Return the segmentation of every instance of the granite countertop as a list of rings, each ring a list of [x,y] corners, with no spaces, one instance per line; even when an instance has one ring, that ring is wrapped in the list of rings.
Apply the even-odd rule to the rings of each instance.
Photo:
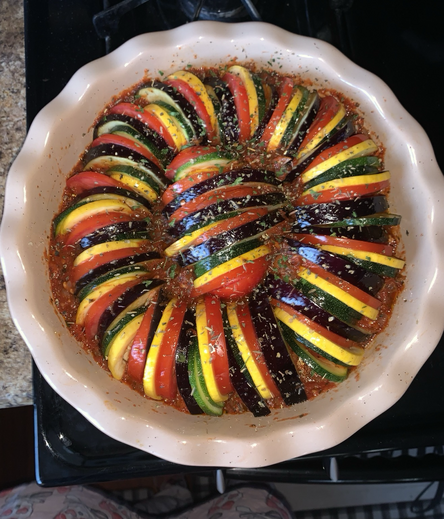
[[[0,149],[0,215],[3,211],[6,178],[10,166],[17,154],[23,142],[26,132],[25,72],[23,3],[12,0],[3,0],[0,4],[0,126],[2,130],[2,145]],[[5,282],[0,268],[0,408],[33,404],[32,383],[31,356],[24,342],[15,327],[10,315],[6,299]]]

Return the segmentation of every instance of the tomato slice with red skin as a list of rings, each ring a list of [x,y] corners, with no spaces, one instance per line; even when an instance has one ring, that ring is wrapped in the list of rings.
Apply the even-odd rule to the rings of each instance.
[[[240,324],[241,324],[243,334],[249,350],[262,377],[267,387],[274,397],[279,397],[280,393],[269,371],[256,334],[249,309],[248,304],[243,305],[237,305],[236,312]]]
[[[239,142],[246,142],[250,137],[250,111],[248,97],[246,89],[240,77],[234,74],[228,72],[223,75],[222,80],[226,82],[232,94],[234,99],[239,126]]]
[[[173,139],[166,126],[162,124],[160,120],[153,115],[146,111],[140,106],[135,104],[122,102],[116,105],[109,110],[109,114],[117,114],[126,115],[140,121],[159,134],[165,141],[169,147],[176,151],[177,149]]]
[[[163,194],[161,199],[164,205],[166,205],[176,198],[180,194],[187,190],[196,185],[221,173],[220,168],[216,167],[209,167],[204,169],[196,171],[177,181],[173,184],[168,187]]]
[[[356,134],[333,146],[326,149],[319,154],[306,168],[303,173],[317,166],[333,156],[354,146],[369,139],[369,137],[365,135],[361,134]]]
[[[152,324],[152,321],[156,307],[158,298],[156,295],[149,304],[143,318],[140,326],[132,343],[128,360],[127,369],[128,375],[134,380],[141,383],[143,382],[143,375],[149,346],[147,343]]]
[[[143,278],[138,278],[121,285],[119,285],[104,294],[92,304],[87,313],[84,323],[84,329],[86,337],[90,339],[94,339],[98,332],[98,326],[103,312],[119,298],[123,294],[130,288],[140,283]]]
[[[84,261],[71,269],[71,273],[70,278],[73,285],[85,275],[96,268],[112,261],[134,255],[142,252],[141,247],[129,247],[121,249],[105,252],[101,254],[98,254]]]
[[[389,245],[356,240],[325,235],[301,234],[294,234],[293,237],[302,243],[314,245],[328,245],[340,247],[377,253],[388,256],[392,256],[394,252],[393,247]]]
[[[66,183],[67,188],[76,194],[80,194],[85,191],[98,187],[107,186],[126,188],[126,186],[120,182],[104,174],[93,171],[84,171],[76,174],[69,178]]]
[[[249,294],[259,283],[264,276],[270,262],[264,256],[251,262],[235,268],[228,272],[221,275],[198,288],[194,288],[191,292],[191,297],[196,297],[210,292],[224,299],[233,299],[242,297]]]
[[[332,120],[337,113],[341,106],[341,104],[335,97],[331,96],[327,96],[322,98],[318,113],[313,121],[299,148],[299,149],[303,149],[314,137],[318,133]]]
[[[287,107],[291,100],[293,92],[294,86],[294,81],[289,78],[285,78],[280,87],[280,96],[278,102],[268,123],[263,133],[261,138],[261,142],[263,142],[267,145]]]
[[[363,303],[363,304],[376,309],[379,309],[382,303],[377,299],[366,293],[354,285],[327,271],[321,266],[303,258],[302,259],[302,264],[309,269],[312,273],[334,285]]]
[[[183,95],[188,102],[192,105],[196,112],[198,117],[201,119],[205,127],[209,141],[214,141],[217,137],[217,129],[213,128],[210,116],[204,104],[197,93],[195,91],[187,82],[180,79],[166,79],[165,83],[177,89],[178,92]]]
[[[163,168],[155,155],[148,149],[141,144],[137,144],[134,140],[128,138],[120,135],[110,134],[103,134],[98,137],[92,142],[91,147],[97,146],[101,144],[117,144],[125,147],[133,151],[142,155],[155,164],[163,171]]]
[[[221,394],[226,395],[233,391],[233,388],[230,380],[228,356],[222,317],[222,313],[219,298],[207,294],[204,299],[209,341],[211,341],[211,349],[210,354],[211,360],[211,364],[218,389]]]
[[[94,215],[80,222],[72,228],[64,241],[65,245],[73,245],[82,238],[102,227],[122,222],[127,222],[135,219],[135,215],[129,215],[116,212],[111,213],[105,213]]]
[[[282,308],[286,312],[291,315],[297,320],[303,323],[311,329],[321,335],[325,338],[344,348],[358,347],[357,343],[346,338],[342,337],[338,335],[312,320],[306,316],[300,313],[291,306],[279,300],[272,298],[270,302],[272,306]]]
[[[177,384],[175,372],[175,354],[180,333],[182,326],[185,313],[187,309],[187,305],[183,303],[177,303],[173,310],[165,331],[163,338],[159,347],[159,354],[155,370],[155,379],[156,393],[161,397],[167,400],[174,400],[177,392]]]
[[[174,212],[169,219],[170,222],[177,222],[195,212],[203,209],[208,206],[213,204],[217,201],[228,200],[234,198],[238,198],[269,193],[277,191],[276,186],[265,184],[261,187],[241,186],[227,186],[215,189],[201,195],[186,203]]]
[[[390,180],[386,180],[367,184],[360,184],[353,186],[349,186],[327,190],[310,194],[304,195],[296,199],[295,203],[299,206],[304,205],[309,205],[319,203],[332,202],[338,200],[346,200],[378,193],[390,187]]]

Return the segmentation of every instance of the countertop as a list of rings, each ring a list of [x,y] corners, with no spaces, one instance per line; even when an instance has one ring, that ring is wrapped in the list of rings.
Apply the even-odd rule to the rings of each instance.
[[[22,3],[15,0],[3,0],[0,4],[0,127],[2,135],[0,153],[0,215],[3,211],[6,179],[9,168],[16,156],[24,140],[26,132],[25,68],[24,47],[24,30],[23,7]],[[0,266],[0,408],[33,404],[31,356],[23,340],[15,327],[9,312],[7,301],[5,283]]]

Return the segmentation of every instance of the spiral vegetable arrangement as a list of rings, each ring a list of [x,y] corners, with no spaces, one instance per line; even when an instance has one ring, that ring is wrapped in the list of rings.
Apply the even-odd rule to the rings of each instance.
[[[60,213],[54,219],[49,261],[54,301],[74,335],[115,378],[126,382],[153,400],[161,400],[191,414],[220,415],[248,410],[256,416],[266,416],[272,408],[299,403],[343,381],[364,356],[365,347],[387,323],[401,284],[399,273],[405,262],[395,256],[400,216],[388,213],[389,172],[383,169],[382,151],[368,135],[350,103],[335,92],[310,90],[292,78],[266,72],[256,73],[238,64],[218,69],[178,71],[161,81],[148,80],[105,110],[95,126],[93,141],[67,181]]]

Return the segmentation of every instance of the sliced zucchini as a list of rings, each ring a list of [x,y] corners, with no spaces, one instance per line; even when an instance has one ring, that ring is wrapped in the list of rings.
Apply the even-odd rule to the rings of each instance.
[[[223,412],[224,402],[216,402],[211,398],[206,385],[198,346],[196,338],[190,343],[189,360],[189,379],[192,390],[192,395],[195,399],[197,403],[204,413],[211,416],[221,416]]]
[[[282,334],[287,344],[305,364],[311,368],[313,372],[324,379],[338,383],[346,379],[348,375],[348,367],[336,363],[318,354],[306,347],[296,340],[296,336],[288,326],[281,322],[280,325],[282,332]]]
[[[327,354],[330,359],[334,359],[346,365],[355,366],[361,362],[365,349],[358,345],[353,346],[349,348],[345,348],[324,337],[310,328],[304,323],[297,319],[280,307],[274,307],[273,310],[277,319],[283,323],[295,333],[309,347],[314,347],[323,354]]]

